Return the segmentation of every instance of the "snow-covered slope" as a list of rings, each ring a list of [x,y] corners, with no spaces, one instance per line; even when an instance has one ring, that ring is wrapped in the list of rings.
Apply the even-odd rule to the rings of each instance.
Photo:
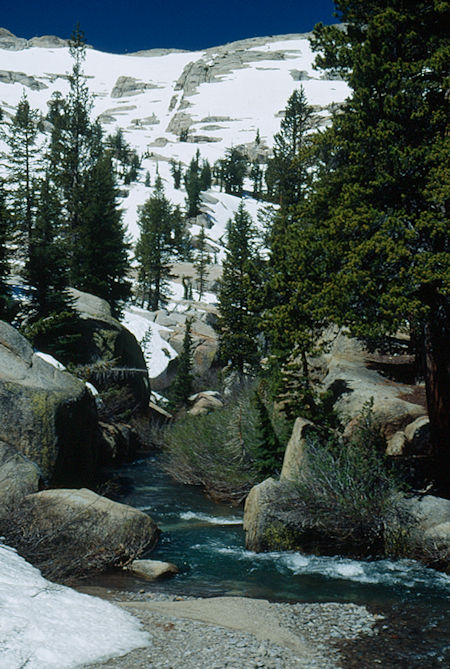
[[[347,85],[341,80],[326,79],[312,67],[313,57],[307,35],[287,35],[278,37],[254,38],[196,52],[153,50],[130,55],[109,54],[88,48],[84,65],[89,87],[95,99],[93,114],[100,117],[107,133],[120,127],[124,130],[125,138],[144,158],[142,175],[148,170],[153,178],[157,167],[165,182],[167,193],[174,203],[184,204],[185,194],[172,188],[168,162],[172,158],[187,164],[199,147],[202,157],[212,162],[224,155],[225,149],[232,146],[252,144],[255,151],[264,151],[264,143],[270,147],[274,133],[279,130],[280,114],[293,90],[302,85],[310,103],[316,110],[319,122],[325,122],[330,114],[330,105],[342,102],[349,93]],[[37,38],[27,42],[0,30],[0,105],[6,116],[13,114],[24,89],[32,107],[46,113],[48,101],[54,91],[60,91],[64,95],[68,90],[67,73],[71,71],[72,63],[68,48],[55,38]],[[235,198],[212,192],[214,201],[207,203],[208,212],[217,226],[207,234],[211,239],[219,239],[223,234],[226,222],[238,206]],[[124,202],[125,220],[133,239],[137,236],[136,207],[144,202],[150,192],[141,183],[131,186]],[[189,129],[189,142],[179,142],[179,133],[185,129]],[[253,145],[258,129],[262,140],[262,149]],[[257,204],[249,203],[250,214],[256,215]]]
[[[72,589],[49,582],[42,577],[39,571],[25,561],[12,549],[0,543],[0,666],[4,669],[19,669],[23,667],[30,669],[68,669],[127,653],[136,648],[150,645],[148,634],[140,630],[140,623],[129,614],[105,601],[76,592]]]
[[[195,52],[167,50],[152,50],[129,55],[108,54],[88,48],[84,65],[87,82],[94,99],[93,115],[100,118],[108,135],[120,127],[123,131],[125,139],[143,157],[140,180],[125,189],[122,204],[125,223],[132,241],[138,238],[138,207],[143,204],[152,191],[143,184],[148,170],[153,185],[157,171],[163,179],[166,195],[173,203],[184,206],[186,192],[174,189],[169,160],[173,159],[187,166],[198,149],[202,158],[213,162],[223,157],[227,148],[243,145],[252,158],[264,162],[270,151],[274,135],[279,129],[282,112],[290,95],[301,86],[316,113],[318,125],[326,123],[332,106],[343,101],[350,94],[347,85],[342,80],[328,79],[313,69],[313,57],[307,35],[285,35],[276,37],[254,38]],[[67,74],[72,70],[72,60],[66,42],[50,37],[23,40],[0,28],[0,105],[6,119],[12,116],[24,90],[32,107],[46,114],[48,102],[55,90],[67,95],[69,88]],[[221,192],[214,186],[204,194],[202,208],[207,218],[206,238],[217,263],[223,259],[227,223],[239,206],[239,198]],[[146,352],[152,354],[151,377],[155,377],[176,354],[160,336],[160,330],[144,315],[135,311],[127,313],[126,322],[140,340],[151,328],[153,337],[146,336]],[[263,204],[246,195],[245,206],[255,222]],[[188,130],[188,141],[181,142],[179,138],[182,130]],[[194,224],[190,232],[195,236],[201,228]],[[255,141],[258,130],[261,140],[258,145]]]

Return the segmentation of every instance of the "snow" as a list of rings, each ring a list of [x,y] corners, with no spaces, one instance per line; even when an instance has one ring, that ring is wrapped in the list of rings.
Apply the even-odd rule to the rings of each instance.
[[[150,645],[150,636],[141,630],[139,621],[126,612],[107,602],[50,582],[43,578],[38,570],[34,568],[9,547],[0,543],[0,665],[2,669],[19,669],[25,666],[29,669],[68,669],[122,655],[136,648]]]
[[[162,326],[152,321],[152,313],[138,307],[130,306],[124,313],[122,320],[123,325],[132,332],[141,346],[149,372],[150,379],[158,377],[166,368],[170,360],[176,357],[177,353],[172,347],[161,335],[162,331],[170,332],[169,328]]]
[[[37,350],[36,355],[57,369],[62,371],[67,369],[66,368],[66,367],[52,356],[49,354],[44,353]]]

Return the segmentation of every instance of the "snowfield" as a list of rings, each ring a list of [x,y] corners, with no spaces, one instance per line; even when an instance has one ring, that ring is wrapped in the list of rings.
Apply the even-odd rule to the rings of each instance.
[[[69,669],[126,654],[136,648],[150,645],[150,636],[141,630],[139,621],[124,611],[107,602],[50,582],[43,578],[38,570],[31,566],[12,549],[0,543],[0,669]]]
[[[314,110],[319,128],[330,118],[331,106],[343,102],[350,92],[346,82],[327,78],[313,67],[314,57],[306,34],[247,39],[201,51],[163,52],[159,50],[123,55],[105,53],[89,48],[83,66],[93,101],[92,117],[99,117],[107,135],[121,128],[126,142],[142,157],[139,180],[121,189],[121,207],[128,238],[133,246],[139,236],[139,209],[150,195],[157,175],[161,176],[166,196],[173,204],[185,207],[186,194],[184,188],[175,189],[170,169],[170,160],[181,161],[185,168],[199,149],[201,159],[208,159],[211,165],[224,156],[227,148],[243,146],[264,160],[273,144],[273,135],[280,130],[280,118],[290,95],[301,86]],[[0,105],[6,120],[14,115],[19,100],[25,91],[31,107],[45,114],[52,94],[59,90],[65,96],[69,89],[67,74],[71,72],[73,62],[68,48],[33,47],[14,50],[0,49],[0,70],[5,73],[0,82]],[[164,328],[150,321],[143,310],[133,307],[126,311],[123,322],[143,344],[151,379],[157,377],[177,354],[161,335]],[[219,186],[214,186],[202,196],[202,209],[209,222],[205,228],[206,240],[216,263],[222,263],[225,255],[226,225],[237,211],[240,201],[238,197],[220,192]],[[244,204],[256,225],[262,226],[257,216],[267,205],[252,198],[248,191],[244,196]],[[180,287],[174,284],[169,310],[182,310]],[[179,136],[182,129],[189,129],[188,141],[180,142]],[[197,236],[201,227],[195,224],[191,226],[191,235]],[[204,296],[203,301],[215,302],[216,296],[209,294]],[[151,188],[144,186],[147,171],[150,176]],[[254,143],[258,131],[261,139],[261,145]]]

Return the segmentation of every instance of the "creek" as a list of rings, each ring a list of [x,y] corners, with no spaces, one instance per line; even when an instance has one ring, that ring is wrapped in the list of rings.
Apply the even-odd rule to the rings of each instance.
[[[172,562],[179,567],[180,573],[173,578],[149,583],[130,577],[105,577],[104,585],[133,591],[144,590],[191,596],[209,596],[230,595],[263,598],[280,602],[352,602],[382,613],[393,621],[399,621],[400,636],[404,633],[410,640],[404,642],[406,657],[412,652],[420,667],[440,667],[450,653],[449,603],[450,577],[410,560],[354,560],[349,558],[306,555],[296,552],[276,552],[256,554],[245,549],[242,522],[242,510],[214,503],[206,498],[198,488],[175,483],[159,466],[156,456],[110,471],[110,475],[120,484],[121,492],[118,500],[149,513],[163,531],[158,545],[148,558]],[[410,658],[404,666],[417,666]]]

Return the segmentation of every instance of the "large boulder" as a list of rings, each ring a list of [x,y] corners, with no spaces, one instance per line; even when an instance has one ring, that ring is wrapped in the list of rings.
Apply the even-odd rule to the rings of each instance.
[[[374,419],[380,426],[385,437],[388,441],[396,434],[418,418],[427,414],[423,404],[416,403],[417,387],[404,383],[397,382],[380,373],[375,362],[377,356],[371,356],[359,341],[348,336],[342,331],[335,330],[327,334],[326,353],[310,360],[312,373],[320,383],[320,389],[330,391],[334,397],[334,408],[349,426],[348,434],[365,406],[371,404]]]
[[[38,491],[42,485],[42,475],[37,465],[18,452],[16,448],[0,440],[0,498],[3,508],[8,508],[10,504],[14,504],[17,500],[22,498],[28,494]]]
[[[62,482],[80,480],[89,481],[95,471],[97,456],[97,414],[94,400],[82,381],[50,364],[34,352],[28,341],[10,325],[0,322],[0,439],[37,466],[46,480]]]
[[[112,566],[125,566],[147,549],[151,549],[158,540],[159,530],[154,521],[146,514],[132,507],[112,501],[89,490],[84,489],[50,489],[27,496],[22,505],[23,515],[32,531],[44,537],[46,541],[51,542],[63,552],[65,545],[70,547],[70,553],[77,558],[99,563],[103,569]],[[61,555],[61,559],[70,561],[70,556]]]
[[[280,476],[280,480],[288,480],[295,481],[298,477],[299,471],[305,459],[306,434],[308,430],[315,429],[312,422],[301,417],[296,419],[293,430],[284,455],[282,468]]]
[[[147,408],[150,397],[150,387],[145,360],[141,349],[134,335],[112,316],[109,304],[104,300],[91,294],[72,289],[70,290],[75,300],[74,306],[80,318],[77,327],[78,333],[81,337],[78,348],[82,355],[80,362],[86,365],[97,362],[114,363],[116,371],[113,375],[113,382],[121,387],[129,389],[133,397],[132,404],[137,405],[142,409]],[[97,379],[95,384],[101,389],[107,388],[111,383],[110,379],[104,381]]]
[[[179,570],[174,564],[155,560],[142,559],[138,560],[134,560],[128,568],[131,573],[136,576],[143,579],[152,581],[164,577],[177,574]]]

